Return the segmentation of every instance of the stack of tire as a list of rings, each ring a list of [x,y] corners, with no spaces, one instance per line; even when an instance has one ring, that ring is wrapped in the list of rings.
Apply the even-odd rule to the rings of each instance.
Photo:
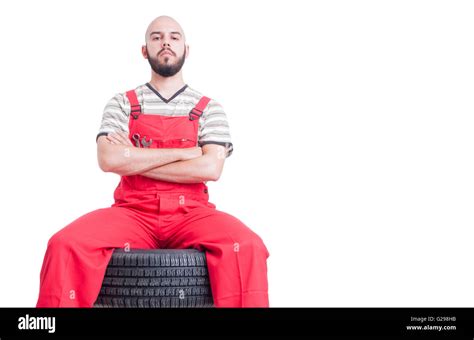
[[[100,293],[93,307],[130,308],[173,308],[214,307],[207,269],[205,253],[194,249],[132,249],[128,251],[123,249],[115,249],[107,268]]]

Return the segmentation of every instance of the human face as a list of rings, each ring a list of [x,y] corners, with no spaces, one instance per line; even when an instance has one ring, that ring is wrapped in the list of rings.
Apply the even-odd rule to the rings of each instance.
[[[169,77],[173,76],[179,72],[184,64],[186,58],[187,50],[183,37],[180,31],[176,29],[170,28],[156,27],[158,28],[151,29],[145,46],[147,58],[152,69],[156,73],[164,77]]]

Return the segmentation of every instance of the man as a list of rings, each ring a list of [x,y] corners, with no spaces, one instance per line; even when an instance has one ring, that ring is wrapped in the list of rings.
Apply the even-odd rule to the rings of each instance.
[[[269,253],[261,238],[235,217],[217,210],[215,205],[209,202],[206,182],[219,180],[225,160],[233,151],[226,116],[221,106],[188,86],[183,82],[182,67],[190,51],[182,27],[173,19],[163,15],[152,21],[147,29],[142,54],[150,63],[152,76],[150,82],[125,93],[115,95],[106,105],[97,139],[98,164],[103,171],[120,174],[121,180],[114,193],[114,203],[111,207],[95,210],[77,219],[53,235],[49,240],[40,276],[40,289],[37,307],[92,307],[99,293],[103,278],[114,247],[175,249],[195,248],[206,252],[209,276],[215,307],[269,307],[266,261]]]

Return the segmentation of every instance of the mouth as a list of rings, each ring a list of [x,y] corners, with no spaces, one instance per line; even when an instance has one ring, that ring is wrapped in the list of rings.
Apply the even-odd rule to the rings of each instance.
[[[160,55],[168,55],[173,56],[173,53],[170,51],[166,50],[162,52],[161,51]]]

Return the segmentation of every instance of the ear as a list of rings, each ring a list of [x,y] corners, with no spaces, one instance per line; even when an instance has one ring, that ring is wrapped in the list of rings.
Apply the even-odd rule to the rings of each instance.
[[[146,45],[144,45],[143,44],[142,49],[141,53],[142,51],[142,56],[146,59],[148,59],[148,53],[147,55]]]
[[[189,55],[189,45],[186,44],[185,46],[186,52],[185,59],[187,59]]]

